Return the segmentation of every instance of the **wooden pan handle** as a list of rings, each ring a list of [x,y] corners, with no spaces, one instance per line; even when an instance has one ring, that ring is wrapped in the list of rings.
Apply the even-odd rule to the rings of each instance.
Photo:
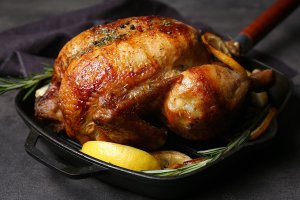
[[[265,36],[277,25],[291,13],[296,9],[299,4],[300,0],[278,0],[251,23],[245,28],[241,31],[235,39],[235,41],[239,42],[241,49],[241,53],[245,53],[249,50],[256,44]]]

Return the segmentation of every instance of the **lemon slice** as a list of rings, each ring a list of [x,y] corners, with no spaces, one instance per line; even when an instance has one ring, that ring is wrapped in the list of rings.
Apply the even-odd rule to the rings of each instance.
[[[115,165],[121,167],[128,169],[137,171],[146,170],[153,170],[160,169],[160,165],[158,161],[155,157],[144,151],[133,147],[110,142],[100,141],[89,141],[84,143],[81,150],[84,153],[95,158]]]

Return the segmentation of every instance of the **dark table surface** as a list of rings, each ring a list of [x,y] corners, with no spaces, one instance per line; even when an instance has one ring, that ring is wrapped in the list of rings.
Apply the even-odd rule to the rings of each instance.
[[[293,13],[261,42],[254,48],[259,51],[272,56],[289,67],[295,72],[289,77],[293,83],[294,93],[286,107],[278,118],[279,130],[272,144],[267,148],[245,158],[231,167],[230,172],[231,176],[227,176],[225,181],[222,176],[215,187],[208,192],[199,190],[199,194],[190,199],[223,199],[227,200],[242,199],[300,199],[300,122],[299,118],[300,104],[300,36],[300,9]],[[73,180],[58,174],[35,160],[24,152],[24,142],[29,130],[17,114],[13,103],[16,92],[5,93],[0,98],[0,194],[0,199],[126,199],[148,199],[148,198],[104,183],[94,178],[78,180]],[[226,0],[222,1],[214,0],[187,0],[183,1],[177,0],[164,0],[164,2],[178,10],[187,19],[192,22],[200,21],[210,25],[217,31],[226,35],[233,37],[262,11],[274,1],[270,0],[262,1],[258,0],[246,1]],[[44,1],[34,0],[27,1],[19,0],[0,0],[0,31],[35,21],[44,19],[50,16],[85,7],[101,2],[96,0],[67,0],[63,1],[59,0]]]

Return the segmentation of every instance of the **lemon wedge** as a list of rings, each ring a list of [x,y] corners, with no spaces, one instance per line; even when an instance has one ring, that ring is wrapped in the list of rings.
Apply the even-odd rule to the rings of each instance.
[[[81,151],[86,154],[97,159],[110,163],[117,166],[136,171],[147,170],[152,170],[161,169],[158,160],[153,156],[145,151],[129,146],[110,142],[100,141],[89,141],[84,143],[82,147]]]

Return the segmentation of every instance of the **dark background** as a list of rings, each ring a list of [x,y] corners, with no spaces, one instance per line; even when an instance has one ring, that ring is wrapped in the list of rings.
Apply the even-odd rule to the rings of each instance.
[[[300,38],[300,9],[298,9],[264,39],[254,49],[270,55],[289,67],[296,72],[289,75],[294,85],[294,92],[287,107],[279,116],[279,131],[272,145],[267,148],[255,153],[233,165],[228,176],[220,177],[220,180],[215,180],[218,184],[208,192],[199,190],[199,194],[190,199],[222,199],[226,200],[245,199],[300,199],[300,122],[299,118],[300,90]],[[92,178],[80,180],[72,180],[60,175],[34,160],[24,150],[24,142],[29,130],[16,113],[13,102],[16,92],[10,92],[0,97],[0,199],[148,199],[148,198],[111,186]],[[203,0],[199,1],[193,0],[163,0],[163,2],[176,9],[190,22],[203,22],[214,28],[218,32],[233,37],[262,11],[275,1],[272,0],[256,0],[248,1],[226,0],[222,1],[214,0]],[[0,0],[0,31],[46,18],[51,16],[86,7],[102,2],[98,0],[52,0],[48,1],[32,0]]]

